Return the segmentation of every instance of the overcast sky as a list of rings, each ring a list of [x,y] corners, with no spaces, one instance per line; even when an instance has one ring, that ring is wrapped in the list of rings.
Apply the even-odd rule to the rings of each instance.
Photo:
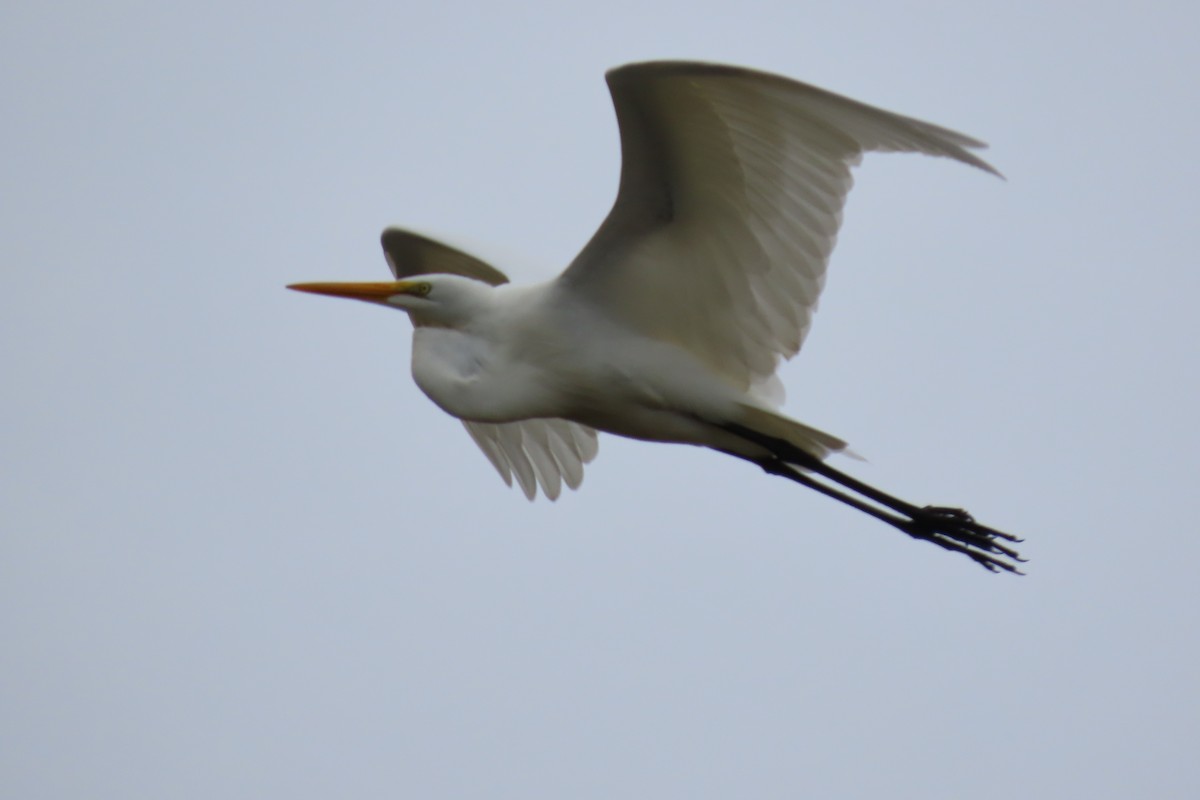
[[[436,3],[218,3],[6,3],[0,13],[0,413],[0,795],[15,798],[719,798],[1189,798],[1200,796],[1198,437],[1198,12],[1195,3],[1002,2],[881,4],[780,2]],[[837,464],[913,502],[965,506],[987,523],[1025,535],[1029,577],[997,576],[797,486],[711,452],[604,438],[582,488],[551,504],[506,488],[460,426],[422,397],[409,378],[409,324],[401,313],[284,291],[286,282],[386,278],[376,236],[389,223],[439,234],[527,282],[556,274],[591,235],[615,196],[620,153],[603,71],[624,62],[685,57],[768,69],[982,138],[1006,182],[946,160],[876,154],[860,167],[819,314],[803,353],[784,368],[790,414],[844,438],[869,461]]]

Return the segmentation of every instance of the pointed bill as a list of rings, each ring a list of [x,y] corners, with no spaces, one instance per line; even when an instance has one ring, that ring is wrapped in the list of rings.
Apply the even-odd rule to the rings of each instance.
[[[319,282],[290,284],[287,288],[301,292],[352,299],[375,303],[387,303],[388,298],[400,294],[412,294],[425,284],[419,281],[387,281],[385,282]]]

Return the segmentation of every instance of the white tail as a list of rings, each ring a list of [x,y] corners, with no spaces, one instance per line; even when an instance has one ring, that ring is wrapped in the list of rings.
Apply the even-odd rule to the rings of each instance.
[[[847,447],[847,442],[829,434],[771,411],[753,406],[742,404],[739,409],[742,415],[738,424],[763,436],[783,441],[810,455],[822,460],[832,453],[842,452],[848,455],[854,455]]]

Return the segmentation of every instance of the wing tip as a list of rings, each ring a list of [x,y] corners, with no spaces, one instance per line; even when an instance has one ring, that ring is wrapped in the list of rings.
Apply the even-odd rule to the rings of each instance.
[[[419,233],[396,226],[388,226],[380,233],[380,242],[389,268],[398,280],[415,275],[445,273],[474,279],[494,286],[508,283],[509,279],[504,273],[481,260],[459,249]]]
[[[713,76],[748,79],[763,84],[781,88],[797,90],[873,113],[883,113],[911,124],[914,133],[941,141],[942,154],[982,170],[1003,180],[1008,179],[990,163],[969,151],[989,147],[985,142],[947,128],[890,112],[829,90],[779,74],[741,66],[701,61],[681,60],[650,60],[629,63],[612,68],[606,72],[606,79],[611,86],[624,85],[632,81],[683,75],[698,77]]]

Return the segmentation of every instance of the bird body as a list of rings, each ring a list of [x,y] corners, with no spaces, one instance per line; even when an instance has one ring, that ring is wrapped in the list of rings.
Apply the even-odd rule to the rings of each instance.
[[[517,481],[532,500],[539,486],[553,500],[565,484],[575,489],[596,452],[596,430],[647,441],[693,444],[733,455],[846,503],[914,536],[967,555],[990,570],[1014,570],[1013,537],[980,525],[960,509],[914,506],[867,485],[824,463],[828,454],[845,451],[845,442],[778,413],[783,391],[775,372],[781,360],[798,353],[811,322],[852,180],[850,170],[870,150],[912,151],[951,158],[998,175],[970,150],[983,144],[952,131],[862,104],[786,78],[733,67],[682,62],[661,62],[626,66],[607,74],[621,135],[622,168],[617,200],[593,238],[556,280],[514,288],[502,272],[474,257],[400,228],[385,229],[382,242],[395,282],[298,284],[290,288],[372,302],[406,311],[414,325],[412,371],[417,386],[440,408],[458,418],[507,482]]]
[[[699,421],[734,419],[738,404],[755,400],[711,371],[691,353],[671,343],[637,336],[562,285],[552,282],[526,287],[491,287],[462,277],[437,275],[426,279],[431,286],[428,298],[439,298],[444,292],[454,298],[449,304],[462,313],[463,325],[449,328],[418,312],[409,312],[416,326],[413,337],[412,374],[421,390],[444,411],[463,420],[484,423],[509,423],[554,416],[606,432],[638,439],[712,446],[731,438]]]

